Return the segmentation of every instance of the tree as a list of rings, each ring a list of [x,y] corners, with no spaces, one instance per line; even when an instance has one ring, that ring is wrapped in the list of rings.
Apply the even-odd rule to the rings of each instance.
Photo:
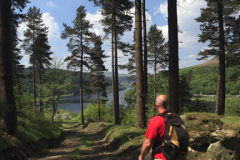
[[[146,18],[145,11],[146,13],[145,6],[145,0],[143,0],[142,3],[142,9],[143,25],[143,41],[144,53],[143,51],[144,55],[144,59],[143,60],[144,64],[143,71],[144,71],[143,75],[144,79],[143,81],[144,81],[144,108],[148,109],[145,107],[145,105],[147,102],[148,86],[148,69],[147,67],[148,63],[147,59],[148,55],[147,50],[147,43],[146,36],[147,38],[146,34],[147,36],[146,29]],[[145,119],[146,121],[146,118]]]
[[[130,31],[132,27],[132,17],[129,13],[131,8],[133,7],[133,3],[129,0],[90,0],[93,1],[95,5],[100,6],[101,6],[101,10],[100,11],[104,18],[100,20],[100,23],[104,26],[103,30],[105,33],[105,37],[103,38],[107,38],[111,33],[112,35],[112,43],[114,40],[114,45],[112,45],[112,53],[113,55],[113,50],[115,54],[112,58],[114,57],[114,62],[111,64],[115,64],[114,72],[115,76],[111,78],[115,80],[115,84],[113,84],[114,92],[113,91],[114,101],[113,113],[115,125],[120,123],[119,118],[119,106],[118,75],[118,50],[120,50],[124,53],[127,53],[130,46],[128,43],[124,43],[120,41],[120,36],[122,36],[123,35],[125,31]]]
[[[137,117],[136,127],[139,128],[144,128],[146,124],[145,123],[145,109],[143,103],[144,94],[143,93],[143,68],[142,61],[143,63],[142,56],[142,27],[141,22],[142,24],[141,17],[141,0],[135,0],[135,50],[136,56],[135,54],[136,60],[136,95]]]
[[[29,61],[32,66],[30,67],[32,70],[33,88],[33,92],[34,102],[33,107],[34,105],[34,109],[36,112],[36,68],[37,52],[39,48],[38,47],[36,43],[36,40],[39,35],[42,34],[46,33],[47,27],[44,26],[42,18],[42,13],[40,13],[40,9],[37,9],[34,5],[33,9],[31,6],[29,9],[27,13],[27,15],[24,19],[24,23],[25,21],[27,24],[27,29],[24,33],[25,38],[23,41],[23,42],[22,46],[25,51],[25,53],[30,55],[30,61]]]
[[[158,69],[164,69],[167,67],[168,63],[168,56],[166,50],[166,44],[164,44],[165,39],[163,37],[162,30],[158,29],[156,24],[152,26],[151,26],[147,37],[148,47],[149,54],[148,55],[148,64],[152,66],[153,66],[154,74],[154,96],[156,99],[156,74]],[[155,106],[153,110],[155,113]]]
[[[68,63],[67,67],[70,68],[71,67],[79,69],[80,83],[79,82],[80,92],[80,102],[81,120],[81,124],[84,125],[83,108],[83,68],[84,66],[88,68],[89,66],[88,62],[90,58],[90,48],[90,39],[91,39],[93,35],[89,30],[90,29],[91,29],[93,25],[87,20],[86,19],[86,11],[85,7],[81,5],[77,10],[77,13],[76,18],[72,21],[73,25],[73,27],[68,26],[64,23],[63,25],[65,29],[62,33],[61,36],[62,39],[70,38],[69,43],[67,44],[69,51],[73,54],[65,59]]]
[[[237,1],[234,0],[230,1],[223,1],[223,5],[220,0],[215,1],[211,0],[206,0],[207,2],[207,8],[201,8],[201,16],[197,18],[196,19],[197,22],[201,22],[200,29],[202,30],[202,34],[199,35],[199,42],[204,42],[209,41],[209,48],[204,50],[198,53],[202,56],[199,60],[207,58],[211,56],[218,57],[219,57],[219,74],[217,87],[216,110],[215,112],[219,115],[224,115],[225,105],[225,45],[227,45],[229,40],[228,40],[231,35],[228,31],[224,33],[224,28],[223,26],[232,22],[232,16],[238,9]]]
[[[173,111],[175,113],[179,113],[179,67],[178,48],[178,34],[177,15],[177,1],[175,0],[168,0],[168,26],[169,44],[168,42],[169,48],[169,109]]]
[[[8,1],[0,1],[0,54],[0,75],[1,73],[0,82],[0,86],[1,110],[0,110],[3,117],[4,127],[8,134],[12,135],[16,132],[17,126],[17,116],[15,100],[13,90],[12,66],[12,61],[13,57],[11,47],[11,2],[10,0]]]
[[[48,43],[47,30],[45,30],[45,33],[42,33],[38,35],[35,41],[36,45],[35,49],[36,57],[36,65],[37,71],[39,78],[39,84],[41,85],[43,81],[43,77],[42,76],[44,73],[45,69],[47,65],[50,65],[52,59],[51,56],[54,53],[50,51],[51,46]],[[43,113],[43,107],[42,96],[42,92],[40,88],[39,95],[39,102],[40,112]]]
[[[106,91],[105,91],[107,86],[110,85],[106,82],[103,81],[105,81],[105,77],[104,72],[108,70],[105,68],[103,59],[108,57],[105,55],[103,55],[104,50],[101,49],[101,46],[103,43],[101,39],[102,38],[98,36],[93,40],[94,42],[94,48],[91,49],[91,61],[92,65],[90,67],[90,78],[92,81],[91,86],[90,90],[91,89],[93,93],[97,92],[98,98],[97,103],[98,101],[98,121],[100,121],[100,102],[99,92],[102,91],[102,92],[101,96],[106,98],[107,96]]]
[[[59,60],[56,58],[54,58],[52,62],[53,63],[46,64],[47,68],[43,75],[46,77],[45,83],[41,84],[39,84],[39,91],[42,90],[43,96],[42,100],[47,104],[47,105],[52,106],[52,121],[54,121],[54,116],[56,112],[58,104],[59,106],[60,104],[60,100],[64,97],[62,96],[66,93],[67,89],[70,85],[70,80],[68,79],[69,75],[68,75],[66,70],[64,70],[65,65],[64,64],[63,60]]]

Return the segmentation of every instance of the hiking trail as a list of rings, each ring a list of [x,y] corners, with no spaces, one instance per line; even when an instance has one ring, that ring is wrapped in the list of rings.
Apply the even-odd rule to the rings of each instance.
[[[100,135],[100,131],[107,127],[103,124],[95,127],[91,127],[87,126],[84,128],[76,123],[70,125],[66,122],[62,124],[64,131],[64,138],[60,145],[48,149],[44,149],[38,153],[37,153],[26,160],[71,160],[75,159],[84,160],[121,160],[121,159],[128,160],[136,159],[140,153],[140,149],[130,149],[128,148],[122,149],[118,146],[114,144],[114,141],[109,141],[105,135]],[[86,136],[90,143],[87,147],[80,147],[79,150],[75,150],[81,143]],[[77,153],[78,157],[72,157],[69,155],[76,151]]]

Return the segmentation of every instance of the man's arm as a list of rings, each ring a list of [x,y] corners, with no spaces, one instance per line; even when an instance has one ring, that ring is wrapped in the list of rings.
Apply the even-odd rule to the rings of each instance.
[[[144,160],[145,156],[147,155],[151,148],[153,143],[151,140],[147,139],[145,139],[145,141],[143,143],[140,156],[139,155],[139,160]]]

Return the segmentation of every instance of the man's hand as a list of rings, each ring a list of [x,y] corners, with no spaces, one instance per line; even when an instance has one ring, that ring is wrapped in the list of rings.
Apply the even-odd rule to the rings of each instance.
[[[144,160],[144,158],[142,158],[141,154],[138,159],[139,160]]]

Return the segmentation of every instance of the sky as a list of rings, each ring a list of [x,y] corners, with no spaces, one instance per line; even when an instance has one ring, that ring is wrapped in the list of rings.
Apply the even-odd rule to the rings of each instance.
[[[70,39],[62,40],[60,36],[64,29],[63,22],[72,27],[72,21],[76,16],[76,12],[77,8],[81,5],[85,6],[87,15],[86,18],[93,25],[93,29],[90,30],[94,32],[98,35],[104,36],[103,28],[98,22],[102,17],[99,11],[100,7],[95,7],[93,2],[91,2],[88,0],[29,0],[31,1],[23,11],[23,13],[27,13],[29,8],[35,6],[40,9],[44,23],[49,29],[48,40],[55,57],[58,57],[59,59],[63,59],[70,55],[71,55],[66,45]],[[178,20],[179,28],[182,32],[178,34],[179,42],[179,68],[183,68],[193,66],[205,62],[206,60],[199,61],[195,59],[200,57],[198,56],[198,52],[206,48],[207,48],[207,43],[203,44],[198,42],[198,35],[201,34],[200,27],[200,23],[197,23],[194,19],[200,16],[200,8],[205,8],[207,3],[203,0],[178,0]],[[167,7],[167,0],[146,0],[146,5],[147,33],[149,32],[151,25],[157,24],[158,28],[162,30],[165,41],[168,41],[168,36]],[[133,43],[133,30],[126,33],[120,39],[125,42]],[[109,56],[111,47],[110,41],[105,40],[102,49],[106,51],[104,53]],[[29,66],[29,56],[22,51],[23,58],[20,62],[26,66]],[[123,56],[120,51],[118,54],[119,58],[118,63],[120,64],[124,64],[128,62],[128,58]],[[24,39],[23,33],[26,27],[23,22],[18,29],[20,39]],[[105,65],[109,72],[111,72],[111,57],[105,59]],[[119,74],[127,74],[127,70],[119,70]],[[135,24],[135,19],[133,16],[133,29]],[[133,7],[130,12],[134,13],[135,9]],[[153,72],[153,69],[149,68],[149,72]]]

